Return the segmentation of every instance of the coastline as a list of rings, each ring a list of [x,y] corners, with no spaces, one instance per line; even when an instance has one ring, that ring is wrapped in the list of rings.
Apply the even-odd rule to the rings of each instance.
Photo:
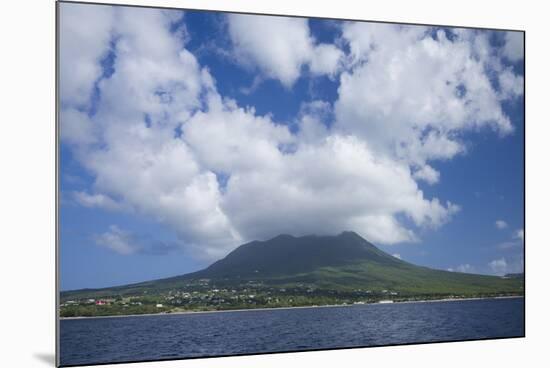
[[[236,309],[205,311],[182,311],[166,313],[166,312],[140,314],[122,315],[96,316],[63,317],[59,317],[59,321],[68,320],[85,320],[109,318],[123,318],[140,317],[159,316],[182,315],[192,315],[218,313],[241,312],[250,312],[272,310],[308,309],[317,308],[326,308],[349,307],[400,304],[426,303],[445,302],[472,301],[479,300],[513,299],[524,298],[524,295],[519,295],[517,296],[476,297],[466,298],[452,298],[403,301],[393,301],[390,303],[382,303],[378,302],[359,304],[344,304],[322,305],[303,306],[281,307],[254,308],[246,309]]]

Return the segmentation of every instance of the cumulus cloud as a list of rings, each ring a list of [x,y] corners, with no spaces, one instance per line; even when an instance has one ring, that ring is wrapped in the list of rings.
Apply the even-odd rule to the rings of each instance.
[[[307,103],[302,103],[300,110],[298,125],[299,129],[298,134],[298,141],[302,143],[317,144],[326,138],[329,134],[329,130],[326,123],[332,119],[332,106],[327,101],[315,100]]]
[[[60,80],[60,93],[65,103],[81,107],[85,107],[89,105],[94,84],[103,72],[100,62],[108,50],[113,22],[113,12],[111,8],[105,6],[85,7],[75,4],[64,4],[60,9],[60,28],[59,32],[60,42],[63,47],[60,47],[60,67],[63,71],[63,76]]]
[[[233,246],[238,237],[234,236],[227,218],[220,209],[220,193],[214,172],[200,166],[186,142],[179,138],[177,132],[194,111],[202,107],[200,95],[213,88],[213,81],[206,69],[200,67],[194,56],[183,47],[181,40],[169,31],[173,19],[161,11],[147,9],[104,7],[111,12],[111,38],[115,40],[113,74],[107,78],[98,77],[97,84],[101,97],[95,113],[86,115],[93,128],[75,138],[67,137],[64,141],[72,145],[75,155],[83,166],[95,177],[93,188],[94,196],[81,194],[76,197],[87,206],[113,205],[107,198],[117,198],[124,206],[173,228],[191,247],[206,244],[198,253],[212,257],[218,256],[228,250],[224,246]],[[60,121],[62,131],[80,130],[71,127],[82,120],[64,112],[74,108],[71,99],[63,95],[61,100],[64,107]],[[62,23],[73,17],[83,17],[80,13],[69,13],[81,5],[63,4],[65,14]],[[61,64],[61,79],[70,78],[69,67]],[[74,44],[64,44],[61,37],[61,48],[75,48]],[[107,41],[103,46],[106,51],[111,45]],[[210,250],[218,250],[214,256]]]
[[[96,142],[96,131],[97,127],[95,127],[92,121],[86,113],[72,107],[68,107],[60,111],[60,120],[69,123],[61,125],[60,134],[62,141],[77,145],[89,145]],[[81,87],[82,91],[85,87]]]
[[[232,14],[228,18],[229,33],[238,59],[247,66],[258,67],[266,76],[279,80],[285,87],[291,87],[299,77],[303,67],[308,66],[313,74],[333,76],[338,71],[343,55],[342,51],[333,45],[329,44],[317,44],[310,33],[307,19],[282,17]]]
[[[457,34],[453,40],[440,33],[434,39],[425,28],[376,25],[364,29],[349,22],[343,29],[343,38],[350,45],[348,56],[332,45],[319,44],[312,37],[305,19],[246,16],[229,16],[229,29],[236,51],[269,78],[277,78],[289,89],[305,68],[312,74],[325,74],[335,77],[343,67],[337,102],[313,101],[305,103],[294,121],[278,122],[270,115],[258,115],[253,107],[242,106],[219,93],[214,76],[187,48],[179,34],[171,32],[176,17],[162,10],[116,7],[100,7],[108,12],[96,26],[101,42],[87,43],[88,32],[76,32],[61,38],[61,49],[68,49],[60,67],[61,81],[72,77],[75,62],[91,66],[92,73],[74,79],[61,90],[61,140],[71,147],[74,157],[94,179],[90,188],[74,194],[74,199],[83,206],[115,210],[123,209],[149,218],[172,229],[179,239],[176,245],[184,247],[197,257],[216,259],[245,241],[289,233],[296,235],[337,233],[352,229],[375,243],[388,244],[418,241],[420,230],[436,229],[450,221],[460,205],[426,195],[419,186],[419,180],[435,185],[441,177],[430,161],[451,159],[459,154],[467,154],[460,132],[486,126],[503,135],[514,131],[499,104],[504,95],[495,91],[487,77],[489,61],[481,35]],[[136,236],[114,226],[98,237],[98,243],[125,255],[148,249]],[[82,5],[62,4],[61,28],[69,32],[78,26]],[[101,61],[110,54],[111,72],[106,74]],[[82,46],[92,49],[73,58]],[[92,107],[91,90],[98,94]]]
[[[523,248],[524,242],[524,233],[523,229],[517,229],[519,230],[515,230],[512,234],[512,239],[498,244],[497,245],[496,247],[501,250],[510,250],[518,248]]]
[[[440,175],[439,172],[432,168],[431,166],[427,165],[423,165],[423,166],[414,172],[413,176],[415,179],[422,180],[428,183],[429,184],[436,184],[439,180]]]
[[[523,244],[524,240],[524,229],[519,229],[514,232],[514,238],[520,240]]]
[[[314,47],[313,46],[312,54],[309,59],[311,72],[315,74],[324,75],[334,76],[337,72],[339,70],[343,55],[342,51],[333,45],[327,44],[320,44]]]
[[[365,143],[352,136],[329,136],[319,145],[303,145],[291,155],[279,154],[279,158],[270,165],[246,172],[235,172],[229,181],[223,204],[224,210],[247,238],[257,238],[276,229],[280,232],[297,234],[320,233],[333,233],[352,228],[376,242],[389,244],[417,240],[414,232],[404,227],[393,217],[398,214],[406,214],[417,226],[437,227],[445,223],[453,213],[458,210],[457,206],[449,203],[443,204],[436,199],[426,199],[411,176],[407,166],[399,165],[392,161],[376,158]],[[244,203],[254,203],[254,206],[243,206]]]
[[[97,236],[96,239],[96,243],[101,246],[105,247],[119,254],[124,255],[129,255],[135,253],[139,248],[132,241],[131,237],[129,233],[122,230],[115,225],[111,225],[108,231]]]
[[[524,55],[524,36],[522,32],[508,31],[505,35],[505,45],[503,49],[503,53],[505,57],[509,59],[510,61],[515,62],[523,59]]]
[[[523,241],[519,238],[515,238],[516,240],[500,244],[497,248],[507,251],[506,256],[495,259],[488,263],[488,266],[491,272],[496,275],[503,275],[509,273],[524,273],[525,265],[522,248],[523,248]],[[518,235],[518,232],[514,233]]]
[[[493,273],[500,275],[507,273],[508,265],[507,261],[503,258],[499,258],[501,259],[496,259],[490,262],[489,261],[489,266]]]
[[[452,272],[469,273],[475,273],[475,269],[472,265],[468,264],[460,264],[459,266],[455,267],[448,268],[447,270]]]
[[[508,227],[508,224],[503,220],[496,220],[495,223],[496,228],[499,229],[504,229]]]
[[[499,73],[498,81],[500,86],[500,98],[505,99],[511,99],[516,98],[523,95],[524,83],[524,78],[514,73],[511,68],[507,68]]]
[[[487,127],[502,135],[511,134],[514,128],[500,105],[503,99],[515,98],[522,94],[521,78],[508,69],[502,79],[500,89],[493,86],[490,71],[501,71],[504,67],[490,47],[485,33],[468,30],[434,30],[428,27],[349,22],[344,25],[342,37],[351,49],[347,70],[340,75],[339,97],[335,103],[336,129],[358,135],[370,143],[373,150],[379,154],[406,161],[420,168],[417,172],[417,177],[433,183],[438,179],[435,173],[423,165],[432,160],[448,160],[467,151],[460,137],[465,132]]]
[[[523,254],[519,252],[519,254],[507,256],[506,258],[502,257],[501,258],[495,259],[488,263],[489,268],[491,273],[501,276],[510,273],[524,273],[524,261]]]
[[[153,240],[147,235],[138,236],[128,231],[123,230],[116,225],[111,225],[107,231],[94,237],[97,245],[101,246],[121,255],[143,254],[162,255],[172,252],[181,247],[177,244],[172,242],[166,242],[157,240]]]
[[[84,192],[74,192],[73,197],[77,203],[85,207],[96,208],[101,208],[109,210],[118,210],[123,208],[122,204],[103,194],[91,194]]]
[[[238,107],[232,102],[224,103],[219,96],[215,95],[209,101],[209,110],[202,112],[197,112],[185,125],[183,129],[186,141],[201,165],[215,172],[223,172],[227,173],[256,170],[264,165],[266,169],[277,169],[283,157],[278,146],[293,143],[293,138],[287,127],[274,124],[268,116],[256,116],[253,110],[248,110]]]

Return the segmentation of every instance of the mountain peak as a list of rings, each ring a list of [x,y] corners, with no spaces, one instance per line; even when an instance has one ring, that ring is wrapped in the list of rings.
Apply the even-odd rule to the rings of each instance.
[[[264,241],[265,242],[276,240],[288,240],[292,239],[315,238],[317,239],[322,238],[356,238],[361,240],[366,241],[364,238],[354,231],[349,230],[345,230],[338,234],[334,235],[324,235],[310,234],[301,236],[297,236],[285,233],[280,234],[273,237],[269,239]]]
[[[254,241],[241,245],[222,259],[200,271],[170,278],[97,291],[102,295],[125,294],[135,293],[136,289],[143,290],[171,290],[177,287],[186,288],[193,280],[210,279],[213,283],[248,288],[251,284],[261,284],[268,288],[286,288],[290,285],[297,287],[311,286],[333,290],[355,290],[360,289],[385,291],[390,290],[426,295],[458,294],[501,293],[509,292],[522,293],[523,274],[499,277],[457,273],[430,269],[399,260],[382,251],[353,231],[345,231],[337,235],[326,236],[310,235],[298,237],[286,234],[282,234],[265,241]],[[83,295],[95,295],[88,291],[78,291]]]
[[[337,236],[342,237],[352,237],[359,238],[363,240],[365,240],[364,238],[359,235],[359,234],[354,231],[348,230],[342,232]]]
[[[284,233],[286,234],[280,234],[274,237],[267,241],[278,239],[292,239],[296,238],[295,236],[288,234]]]
[[[328,236],[312,235],[298,237],[287,234],[281,234],[271,239],[264,241],[257,241],[245,244],[235,249],[224,258],[214,263],[207,268],[194,274],[195,277],[212,278],[238,277],[240,278],[268,276],[278,276],[303,273],[326,267],[339,267],[367,261],[383,264],[392,264],[400,261],[380,250],[353,231],[345,231],[337,235]]]

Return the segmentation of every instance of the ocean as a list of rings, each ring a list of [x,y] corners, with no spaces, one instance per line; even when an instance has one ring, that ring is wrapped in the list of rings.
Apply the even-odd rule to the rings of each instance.
[[[79,319],[65,319],[60,321],[60,365],[84,365],[97,363],[143,361],[215,356],[355,347],[512,337],[524,337],[524,298],[519,298],[433,302],[378,304],[345,306],[204,313],[198,313]]]

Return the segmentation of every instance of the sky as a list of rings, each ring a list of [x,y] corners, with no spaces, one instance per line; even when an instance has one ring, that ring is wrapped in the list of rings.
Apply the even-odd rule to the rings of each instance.
[[[60,277],[62,290],[112,286],[183,274],[201,269],[249,240],[266,240],[280,234],[305,235],[333,235],[352,230],[395,257],[417,264],[450,271],[499,275],[523,271],[524,211],[524,99],[523,34],[519,32],[390,24],[82,4],[60,3],[59,37],[60,153]]]

